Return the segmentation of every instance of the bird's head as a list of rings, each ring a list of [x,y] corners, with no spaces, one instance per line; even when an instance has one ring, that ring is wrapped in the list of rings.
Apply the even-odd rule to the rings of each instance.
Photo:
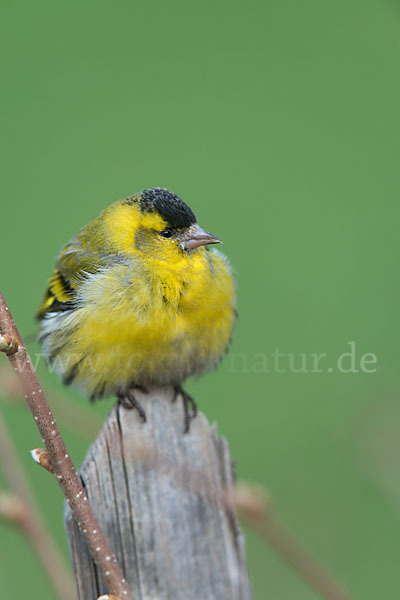
[[[218,238],[201,228],[197,223],[196,218],[189,206],[173,193],[165,189],[153,187],[113,205],[114,210],[108,216],[112,219],[116,245],[125,252],[140,252],[153,259],[167,261],[171,263],[182,260],[184,256],[190,255],[203,246],[222,242]]]

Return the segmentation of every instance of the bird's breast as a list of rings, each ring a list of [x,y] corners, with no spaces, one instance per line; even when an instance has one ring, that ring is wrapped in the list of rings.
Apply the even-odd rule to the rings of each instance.
[[[115,380],[115,389],[130,382],[163,384],[182,381],[191,374],[201,373],[217,362],[228,345],[234,320],[234,293],[232,276],[226,263],[216,255],[211,264],[208,257],[202,263],[186,270],[185,276],[181,277],[167,269],[161,274],[138,265],[132,266],[120,264],[89,277],[81,286],[79,302],[80,306],[76,313],[72,337],[75,348],[85,357],[91,357],[91,369],[102,373],[108,381]],[[80,375],[84,376],[83,362]]]

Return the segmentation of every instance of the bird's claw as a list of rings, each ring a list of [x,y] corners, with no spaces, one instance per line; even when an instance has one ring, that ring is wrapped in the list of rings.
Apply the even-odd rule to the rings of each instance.
[[[192,396],[191,396],[185,392],[181,385],[174,386],[174,396],[172,400],[174,403],[179,395],[183,396],[182,397],[184,412],[184,433],[188,433],[190,429],[190,425],[192,420],[197,416],[198,412],[197,404],[196,403]]]
[[[140,403],[136,400],[134,393],[132,389],[127,392],[123,394],[119,394],[118,397],[119,403],[125,408],[129,410],[135,408],[144,424],[147,420],[146,414]],[[144,393],[148,393],[147,389],[141,386],[135,386],[134,389],[138,389]]]

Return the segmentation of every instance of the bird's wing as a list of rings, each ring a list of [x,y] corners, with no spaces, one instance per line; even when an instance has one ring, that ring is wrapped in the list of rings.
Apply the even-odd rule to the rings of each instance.
[[[78,238],[74,238],[60,252],[55,270],[49,280],[47,289],[43,300],[37,313],[37,318],[42,319],[48,313],[60,312],[74,308],[77,300],[77,290],[81,281],[90,273],[95,273],[99,268],[99,257],[91,250],[82,248]]]

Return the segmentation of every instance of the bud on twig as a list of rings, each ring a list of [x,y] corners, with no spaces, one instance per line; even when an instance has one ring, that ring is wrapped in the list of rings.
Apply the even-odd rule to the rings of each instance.
[[[11,335],[5,334],[0,334],[0,351],[5,353],[9,355],[14,353],[17,352],[19,346],[17,341],[16,338],[9,336]]]
[[[44,468],[51,473],[53,473],[53,468],[50,461],[49,456],[45,449],[41,448],[37,448],[32,450],[31,451],[31,455],[34,461],[41,465]]]

